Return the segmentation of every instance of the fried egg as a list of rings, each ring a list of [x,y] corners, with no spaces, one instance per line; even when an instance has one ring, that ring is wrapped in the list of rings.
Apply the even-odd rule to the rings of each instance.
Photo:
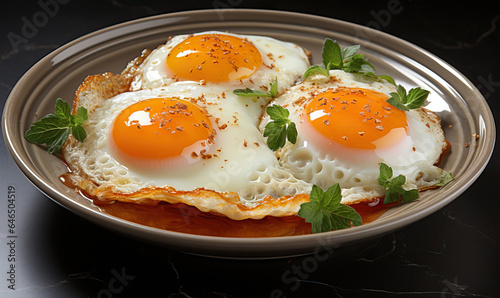
[[[288,143],[276,152],[280,165],[300,180],[317,185],[325,189],[338,182],[342,189],[343,203],[352,203],[384,196],[385,190],[378,185],[379,165],[383,162],[392,167],[395,176],[402,174],[406,176],[406,189],[425,189],[436,185],[443,171],[435,166],[447,145],[438,116],[423,108],[404,112],[395,108],[386,102],[390,92],[395,92],[395,87],[389,83],[361,81],[358,76],[333,69],[328,80],[321,76],[310,77],[303,82],[292,87],[271,103],[286,107],[290,112],[290,119],[297,124],[298,138],[296,144]],[[266,114],[262,120],[260,127],[261,132],[270,120]]]
[[[295,212],[294,208],[269,208],[264,211],[244,212],[238,209],[255,207],[272,194],[279,194],[288,183],[296,184],[297,179],[283,170],[280,183],[272,184],[278,189],[262,188],[256,191],[252,188],[261,182],[269,167],[278,168],[278,162],[272,151],[268,148],[258,128],[245,117],[241,117],[245,110],[235,108],[233,94],[223,97],[218,93],[218,89],[196,84],[175,83],[166,87],[122,93],[100,103],[83,126],[88,135],[84,142],[68,142],[63,151],[63,156],[70,169],[96,186],[89,189],[89,184],[85,182],[87,193],[103,201],[122,200],[136,202],[154,201],[183,202],[198,207],[201,211],[221,213],[233,219],[262,218],[269,213],[281,216]]]
[[[275,159],[263,142],[260,132],[244,118],[240,119],[237,112],[225,106],[225,102],[232,99],[222,98],[210,88],[194,85],[173,85],[166,88],[122,93],[101,103],[86,123],[87,140],[72,151],[66,150],[68,163],[78,165],[99,184],[115,185],[118,190],[129,193],[147,186],[170,186],[177,189],[190,190],[200,187],[207,187],[219,191],[235,191],[245,186],[246,174],[238,175],[228,175],[218,179],[226,167],[238,167],[238,173],[251,173],[259,163],[272,163]]]
[[[176,82],[196,82],[202,85],[215,86],[220,89],[220,93],[230,93],[235,89],[247,88],[259,90],[267,90],[272,82],[277,79],[279,92],[295,84],[309,66],[309,57],[305,50],[294,44],[269,37],[249,35],[243,35],[213,31],[186,35],[179,35],[172,38],[165,44],[152,51],[146,60],[141,66],[141,75],[135,78],[134,89],[152,89],[167,86]],[[250,100],[246,98],[236,98],[235,101],[239,104],[245,106],[256,123],[261,115],[263,105],[267,104],[269,98],[261,97]]]
[[[276,76],[283,90],[294,84],[309,66],[309,60],[305,51],[297,45],[262,36],[242,35],[213,31],[187,35],[179,35],[172,38],[164,45],[160,46],[152,52],[141,67],[143,74],[141,78],[141,84],[143,88],[158,88],[179,81],[192,81],[228,85],[232,88],[237,88],[241,85],[253,89],[266,89]]]

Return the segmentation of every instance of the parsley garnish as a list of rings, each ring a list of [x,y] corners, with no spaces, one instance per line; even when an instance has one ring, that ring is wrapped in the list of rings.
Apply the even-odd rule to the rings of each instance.
[[[288,118],[290,113],[287,109],[281,106],[277,105],[267,106],[266,110],[272,121],[268,123],[265,127],[263,135],[264,137],[268,137],[267,142],[268,147],[272,150],[275,151],[283,147],[286,143],[287,138],[292,144],[296,144],[297,136],[298,135],[295,123]]]
[[[319,74],[329,77],[330,76],[329,71],[332,70],[339,69],[349,73],[361,74],[370,79],[377,81],[385,80],[395,85],[395,82],[393,78],[387,75],[375,75],[375,69],[365,58],[363,54],[357,54],[357,53],[361,45],[354,45],[341,49],[337,42],[327,38],[324,42],[322,52],[323,66],[314,65],[307,69],[303,76],[305,78],[310,77],[308,76]]]
[[[276,105],[266,107],[266,110],[272,121],[265,126],[263,136],[267,137],[267,145],[271,150],[275,151],[284,146],[287,140],[294,144],[296,143],[298,133],[294,122],[289,119],[289,111],[281,106]],[[237,89],[233,90],[234,94],[239,96],[254,97],[270,97],[274,98],[278,92],[278,83],[276,77],[270,86],[269,91],[261,91],[248,88],[244,89]]]
[[[57,98],[55,106],[55,114],[48,114],[39,120],[33,123],[25,133],[24,137],[29,142],[37,144],[45,144],[49,146],[48,151],[51,154],[57,151],[59,152],[71,133],[78,141],[83,142],[86,137],[86,133],[84,129],[81,125],[88,118],[86,109],[82,107],[78,108],[76,114],[71,114],[70,105],[60,98]]]
[[[249,97],[269,97],[273,98],[277,95],[278,91],[278,87],[277,78],[275,78],[273,82],[270,85],[270,90],[268,91],[264,91],[256,90],[248,88],[242,89],[237,89],[233,90],[234,95]]]
[[[317,185],[313,185],[308,202],[301,204],[298,214],[301,217],[305,219],[305,221],[312,224],[312,233],[318,233],[347,228],[351,227],[351,223],[354,226],[359,226],[363,224],[361,216],[351,207],[340,203],[342,198],[339,184],[337,183],[330,187],[325,192],[319,187]]]
[[[443,171],[442,175],[440,177],[439,182],[435,185],[438,186],[444,186],[453,180],[454,180],[454,177],[452,173],[445,171]]]
[[[390,92],[391,98],[387,99],[387,102],[393,106],[401,110],[406,111],[413,109],[416,109],[422,106],[427,98],[430,92],[419,87],[414,88],[409,90],[408,94],[405,89],[402,85],[398,85],[397,92]]]
[[[380,185],[386,188],[386,192],[384,202],[386,204],[397,202],[401,199],[404,202],[410,202],[418,199],[419,195],[418,190],[414,189],[406,191],[403,187],[406,181],[406,177],[401,174],[393,178],[393,171],[391,167],[384,163],[380,163],[380,175],[378,181]]]

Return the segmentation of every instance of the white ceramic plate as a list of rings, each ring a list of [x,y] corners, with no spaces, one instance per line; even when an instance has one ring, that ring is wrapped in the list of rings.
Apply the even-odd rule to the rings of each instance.
[[[486,102],[478,90],[462,74],[439,58],[414,45],[397,38],[369,28],[333,19],[296,13],[259,10],[222,10],[192,11],[156,16],[129,22],[107,28],[85,36],[65,45],[43,58],[24,75],[13,89],[6,103],[3,115],[2,126],[6,144],[16,163],[29,180],[47,196],[68,209],[81,216],[117,232],[143,240],[190,253],[222,257],[255,258],[268,258],[309,253],[328,247],[335,247],[378,236],[397,229],[416,221],[438,210],[459,196],[475,181],[486,165],[492,153],[495,139],[495,128],[492,114]],[[67,100],[73,98],[74,92],[87,75],[109,71],[118,73],[145,48],[153,49],[166,41],[169,36],[207,30],[228,31],[238,33],[264,35],[298,44],[312,51],[314,65],[321,62],[320,50],[326,37],[336,40],[342,45],[360,44],[363,53],[376,68],[378,73],[390,75],[399,83],[409,86],[419,86],[432,92],[429,99],[432,103],[428,108],[438,113],[442,120],[445,133],[452,146],[452,150],[441,166],[455,175],[455,180],[443,188],[424,192],[418,201],[391,209],[376,221],[359,227],[319,234],[276,238],[230,238],[203,236],[172,232],[143,226],[105,214],[90,202],[62,184],[58,176],[66,172],[66,166],[55,156],[51,156],[43,149],[24,140],[23,134],[36,117],[52,112],[55,98],[60,97]],[[479,139],[472,138],[473,134],[479,135]]]

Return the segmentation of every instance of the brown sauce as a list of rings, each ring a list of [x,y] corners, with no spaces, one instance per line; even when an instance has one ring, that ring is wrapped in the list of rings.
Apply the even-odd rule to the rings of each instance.
[[[232,237],[278,237],[311,234],[311,224],[305,222],[305,220],[298,216],[275,217],[267,216],[260,220],[248,219],[239,221],[216,215],[199,211],[197,208],[183,204],[172,204],[161,202],[156,205],[137,204],[117,201],[110,203],[101,202],[94,198],[94,203],[103,211],[111,215],[128,221],[147,226],[170,231],[207,236]],[[398,203],[383,204],[383,199],[378,199],[373,203],[363,202],[351,205],[361,216],[364,224],[371,223]],[[67,173],[60,176],[60,180],[68,187],[79,190],[81,195],[91,200],[93,199],[73,183],[70,177],[71,173]]]
[[[276,237],[311,234],[311,225],[301,218],[297,216],[275,217],[268,216],[262,219],[258,220],[249,219],[238,221],[208,213],[201,212],[194,207],[183,204],[176,204],[160,203],[156,206],[146,205],[139,205],[117,201],[111,204],[103,205],[99,206],[102,210],[111,215],[136,223],[148,226],[171,231],[192,234],[210,236],[233,237]],[[352,206],[361,215],[364,224],[374,221],[395,204],[384,205],[381,199],[377,204],[360,203]]]
[[[129,221],[148,226],[166,230],[191,234],[210,236],[233,237],[275,237],[310,234],[311,230],[310,224],[306,223],[302,218],[295,216],[283,217],[281,218],[268,216],[260,220],[255,220],[249,219],[238,221],[208,213],[202,212],[194,207],[183,204],[176,204],[160,203],[156,206],[144,205],[139,205],[117,201],[111,204],[98,206],[105,212],[112,215]]]

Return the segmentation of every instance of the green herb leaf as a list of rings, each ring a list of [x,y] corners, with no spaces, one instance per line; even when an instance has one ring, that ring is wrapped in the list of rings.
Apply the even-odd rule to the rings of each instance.
[[[291,122],[288,124],[287,133],[287,138],[290,143],[295,144],[297,140],[298,132],[296,126],[297,125],[293,122]]]
[[[419,194],[417,189],[412,189],[408,191],[404,191],[401,195],[402,201],[405,202],[411,202],[416,200],[419,198]]]
[[[295,124],[289,118],[289,111],[281,106],[277,105],[267,106],[266,110],[272,121],[268,123],[265,127],[263,135],[264,137],[268,137],[267,142],[268,147],[272,150],[275,151],[285,146],[287,140],[293,144],[297,143],[296,142],[298,133]]]
[[[337,42],[334,41],[328,38],[324,41],[322,52],[322,54],[323,64],[326,70],[328,71],[332,69],[341,69],[343,61],[342,60],[342,56],[340,47]]]
[[[332,39],[326,38],[323,45],[322,52],[322,66],[314,65],[307,69],[303,76],[304,79],[313,75],[322,75],[329,77],[330,75],[329,70],[339,69],[349,73],[361,74],[367,76],[367,78],[372,79],[375,81],[380,81],[385,80],[394,85],[394,80],[392,77],[385,75],[381,76],[375,75],[375,69],[365,58],[363,54],[356,54],[360,48],[360,45],[353,45],[341,49],[338,43]]]
[[[436,186],[444,186],[453,180],[454,180],[454,177],[452,173],[445,171],[444,170],[440,178],[438,184],[437,182]]]
[[[421,107],[424,103],[428,96],[430,92],[419,87],[415,87],[417,88],[410,89],[407,96],[405,104],[407,105],[408,109],[415,109]]]
[[[271,95],[269,91],[264,91],[256,90],[248,88],[244,88],[246,89],[237,89],[233,90],[234,95],[249,97],[271,97]]]
[[[422,106],[427,98],[430,92],[419,87],[414,88],[410,89],[408,93],[407,93],[405,88],[401,85],[398,85],[396,92],[390,92],[391,98],[387,99],[387,102],[393,106],[401,110],[406,111],[413,109],[416,109]]]
[[[71,127],[71,133],[75,138],[77,140],[80,142],[82,142],[85,140],[86,136],[86,132],[82,126],[81,125],[78,125]]]
[[[64,101],[60,98],[58,98],[57,100],[56,98],[55,111],[55,116],[56,114],[57,118],[64,119],[69,119],[71,114],[71,109],[69,103],[68,103]]]
[[[391,178],[392,178],[393,174],[392,168],[387,165],[388,164],[382,163],[381,163],[379,167],[379,176],[378,181],[381,186],[386,187]]]
[[[391,167],[384,163],[381,163],[379,169],[379,174],[378,183],[386,189],[384,204],[387,204],[397,202],[401,199],[401,201],[406,202],[410,202],[418,199],[419,195],[418,190],[414,189],[406,191],[403,187],[406,181],[406,177],[403,175],[399,175],[393,178],[393,171]]]
[[[278,84],[276,76],[273,81],[270,85],[269,91],[264,91],[256,90],[248,88],[242,89],[237,89],[233,90],[233,94],[240,96],[249,97],[268,97],[275,98],[278,92]]]
[[[408,110],[404,104],[403,102],[405,97],[406,97],[406,90],[402,85],[398,85],[396,92],[392,92],[390,93],[391,97],[388,99],[386,101],[393,106],[401,110],[406,111]]]
[[[25,133],[24,136],[27,141],[37,144],[45,144],[49,146],[48,151],[51,154],[60,150],[71,133],[78,141],[83,142],[86,137],[86,133],[83,127],[81,126],[88,118],[86,109],[82,107],[78,109],[76,114],[71,114],[70,105],[59,97],[56,101],[54,114],[49,114],[37,121],[33,123]]]
[[[304,74],[303,77],[306,78],[310,76],[318,74],[327,77],[329,77],[329,71],[322,67],[317,65],[312,65],[314,66],[309,67]]]
[[[344,64],[343,70],[346,72],[351,73],[355,73],[366,74],[370,73],[374,75],[375,70],[373,66],[369,62],[365,60],[364,55],[360,54],[361,55],[355,55],[349,60]]]
[[[283,147],[286,143],[287,134],[286,133],[286,125],[282,125],[281,123],[275,122],[271,122],[266,125],[263,135],[268,138],[267,140],[267,144],[270,149],[274,151],[278,150],[278,149]]]
[[[88,116],[87,109],[83,107],[79,107],[76,114],[71,116],[71,120],[72,119],[74,124],[76,125],[80,125],[84,123],[88,118]]]
[[[308,202],[301,204],[298,214],[300,217],[304,218],[306,222],[311,223],[313,233],[318,233],[347,228],[354,226],[359,226],[363,224],[361,217],[352,207],[340,203],[342,198],[339,184],[337,183],[328,188],[326,192],[316,185],[313,185]]]
[[[266,111],[271,119],[276,121],[279,120],[288,120],[287,123],[289,122],[288,118],[290,114],[288,110],[288,109],[278,105],[267,106]]]
[[[360,48],[360,45],[353,45],[344,48],[341,50],[342,60],[345,61],[346,61],[352,58],[357,53]]]
[[[270,95],[272,98],[276,97],[276,96],[278,93],[278,86],[277,77],[275,77],[274,81],[271,83],[270,88]]]
[[[385,75],[377,75],[379,76],[375,76],[377,77],[377,81],[385,80],[390,83],[394,85],[395,87],[396,85],[396,84],[394,80],[391,76]]]

